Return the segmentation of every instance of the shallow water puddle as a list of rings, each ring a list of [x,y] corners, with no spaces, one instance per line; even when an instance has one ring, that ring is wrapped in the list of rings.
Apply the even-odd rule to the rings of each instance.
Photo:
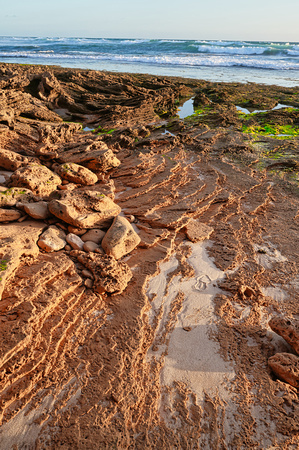
[[[178,108],[177,115],[182,119],[183,119],[193,114],[194,114],[194,108],[193,101],[194,97],[193,97],[188,100],[180,107]]]
[[[274,107],[274,108],[267,110],[253,110],[253,108],[250,112],[250,110],[236,105],[236,107],[237,111],[241,112],[245,114],[254,114],[263,112],[267,112],[280,109],[287,108],[293,108],[293,107],[289,105],[279,104]]]
[[[154,357],[163,360],[163,367],[160,378],[162,386],[169,386],[178,381],[185,383],[197,396],[197,401],[203,401],[205,392],[212,395],[218,392],[223,399],[229,395],[225,388],[225,384],[235,376],[233,368],[220,357],[218,343],[210,338],[210,333],[215,326],[213,298],[222,291],[217,287],[217,281],[223,278],[224,272],[216,268],[206,251],[208,242],[192,244],[192,255],[187,259],[195,271],[195,277],[190,279],[182,279],[179,274],[168,285],[166,276],[178,266],[175,256],[166,263],[160,265],[160,274],[149,282],[148,297],[153,298],[152,309],[149,313],[150,324],[154,324],[157,318],[159,322],[156,328],[154,345],[148,354],[148,359]],[[177,308],[178,313],[174,315],[176,299],[179,292],[184,295],[182,306]]]

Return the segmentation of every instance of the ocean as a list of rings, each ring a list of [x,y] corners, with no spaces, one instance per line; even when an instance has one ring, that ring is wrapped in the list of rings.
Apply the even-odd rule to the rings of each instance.
[[[115,39],[93,38],[52,38],[30,37],[0,37],[0,61],[27,64],[37,64],[58,65],[65,67],[135,73],[147,73],[157,75],[165,75],[186,77],[213,81],[236,82],[253,82],[286,86],[299,86],[299,42],[234,41],[150,39]]]

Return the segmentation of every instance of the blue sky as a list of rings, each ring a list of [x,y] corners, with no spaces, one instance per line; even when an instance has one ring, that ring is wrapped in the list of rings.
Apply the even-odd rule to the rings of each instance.
[[[32,36],[67,37],[71,36],[92,37],[105,37],[195,39],[219,39],[289,41],[299,41],[299,0],[186,0],[152,0],[148,1],[136,0],[32,0],[2,0],[0,24],[0,35],[13,36]]]

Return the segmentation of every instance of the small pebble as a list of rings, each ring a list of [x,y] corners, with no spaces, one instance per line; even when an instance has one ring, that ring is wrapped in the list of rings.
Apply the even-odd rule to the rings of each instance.
[[[84,283],[87,288],[91,289],[93,285],[93,281],[89,278],[87,278]]]
[[[93,279],[93,274],[89,271],[86,269],[85,268],[82,272],[82,274],[84,277]]]
[[[71,246],[67,244],[65,247],[66,252],[67,251],[71,251]]]
[[[91,241],[97,244],[100,244],[102,240],[105,235],[105,233],[103,230],[99,229],[92,229],[90,230],[84,234],[83,233],[82,239],[84,242],[89,241]]]
[[[84,241],[83,249],[87,252],[93,252],[100,247],[95,243],[91,241],[86,241],[85,243]]]
[[[76,235],[72,233],[70,233],[66,236],[66,240],[71,246],[74,250],[83,250],[83,247],[84,243],[79,236]]]

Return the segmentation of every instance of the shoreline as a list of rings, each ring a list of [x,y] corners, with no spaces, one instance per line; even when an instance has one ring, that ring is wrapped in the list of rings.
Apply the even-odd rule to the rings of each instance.
[[[226,83],[171,77],[0,63],[0,213],[2,237],[0,241],[0,397],[1,403],[0,450],[26,446],[53,450],[62,445],[79,449],[110,448],[213,448],[282,448],[294,450],[298,447],[298,408],[297,385],[299,378],[296,341],[287,335],[298,336],[298,307],[299,115],[299,94],[298,89],[249,83]],[[178,109],[193,98],[193,114],[179,118]],[[237,110],[238,105],[246,109],[245,113]]]

